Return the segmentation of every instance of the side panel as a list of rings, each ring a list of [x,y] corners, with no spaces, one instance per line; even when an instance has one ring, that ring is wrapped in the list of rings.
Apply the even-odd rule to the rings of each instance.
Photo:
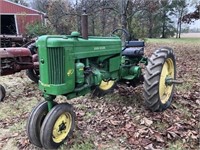
[[[119,56],[109,59],[109,72],[111,72],[119,70],[121,61],[121,57]]]

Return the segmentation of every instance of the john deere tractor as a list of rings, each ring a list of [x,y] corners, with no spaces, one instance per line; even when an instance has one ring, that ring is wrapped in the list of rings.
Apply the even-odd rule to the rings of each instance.
[[[87,27],[83,28],[82,36],[77,32],[72,32],[71,35],[48,35],[39,37],[36,44],[38,48],[39,60],[39,70],[40,74],[39,87],[42,90],[45,100],[37,105],[32,111],[29,117],[27,125],[27,132],[30,142],[36,146],[48,149],[54,149],[59,147],[73,132],[75,125],[75,114],[72,105],[65,103],[58,104],[55,100],[56,96],[61,95],[66,96],[68,100],[77,97],[82,96],[95,90],[101,93],[105,93],[113,88],[118,81],[125,82],[135,82],[143,77],[144,81],[144,99],[147,107],[153,111],[163,111],[170,106],[172,99],[174,87],[174,83],[176,83],[176,68],[175,57],[172,49],[164,47],[155,51],[150,58],[144,57],[144,42],[138,41],[126,41],[124,46],[122,46],[121,40],[118,36],[114,35],[106,37],[87,36]],[[146,65],[146,69],[143,73],[140,64]]]

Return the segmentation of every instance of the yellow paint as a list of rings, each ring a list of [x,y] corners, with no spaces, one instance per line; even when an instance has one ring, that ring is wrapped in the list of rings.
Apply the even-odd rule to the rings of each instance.
[[[174,68],[174,64],[171,58],[167,58],[163,66],[161,73],[159,84],[159,94],[161,102],[164,104],[168,101],[171,95],[173,87],[173,83],[172,85],[167,85],[165,84],[166,80],[166,78],[170,78],[174,79],[175,72]]]
[[[105,90],[110,90],[108,89],[112,88],[113,84],[114,86],[114,82],[115,81],[111,80],[107,82],[102,80],[99,86],[100,89]]]
[[[73,69],[69,69],[67,73],[68,76],[71,76],[74,72],[74,70]]]
[[[38,82],[40,82],[42,86],[46,87],[50,87],[50,85],[48,84],[43,83],[40,81]]]
[[[70,113],[63,113],[63,114],[59,116],[59,117],[56,121],[53,128],[52,135],[53,140],[55,143],[59,143],[63,141],[66,138],[70,131],[72,124],[72,118]],[[63,126],[63,128],[60,127]]]

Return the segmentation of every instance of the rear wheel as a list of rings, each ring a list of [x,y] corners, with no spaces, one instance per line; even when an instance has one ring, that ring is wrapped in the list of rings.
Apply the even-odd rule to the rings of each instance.
[[[167,80],[170,79],[175,80],[176,72],[175,56],[174,55],[172,49],[168,48],[161,48],[153,53],[148,62],[145,73],[144,78],[144,95],[146,106],[153,111],[163,111],[169,107],[171,103],[174,91],[174,85],[172,84],[168,84]]]
[[[67,103],[63,103],[63,104],[56,105],[56,106],[52,108],[52,109],[48,114],[44,120],[43,124],[42,124],[40,136],[41,142],[44,148],[49,149],[55,149],[59,147],[72,133],[75,127],[75,114],[71,105]]]
[[[105,95],[106,94],[111,93],[114,89],[116,85],[116,82],[114,80],[104,81],[102,80],[99,86],[95,88],[94,93],[93,91],[93,95],[100,97]]]
[[[4,100],[6,93],[5,89],[0,83],[0,102]]]
[[[39,71],[38,71],[34,69],[27,69],[26,71],[26,75],[30,78],[28,79],[31,79],[33,82],[38,83],[39,79]]]

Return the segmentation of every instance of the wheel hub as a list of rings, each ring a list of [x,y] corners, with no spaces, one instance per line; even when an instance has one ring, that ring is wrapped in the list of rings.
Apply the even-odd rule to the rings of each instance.
[[[174,65],[174,64],[171,58],[167,58],[163,66],[160,78],[159,87],[159,95],[162,103],[165,104],[169,99],[171,95],[173,87],[173,84],[167,84],[166,80],[167,81],[169,79],[174,79],[175,72]]]
[[[72,118],[70,114],[68,113],[64,114],[60,115],[60,116],[56,121],[54,125],[52,134],[53,140],[55,143],[59,143],[63,141],[67,136],[70,131],[72,123]]]
[[[66,129],[66,122],[61,122],[63,123],[59,125],[59,131],[61,132]]]

